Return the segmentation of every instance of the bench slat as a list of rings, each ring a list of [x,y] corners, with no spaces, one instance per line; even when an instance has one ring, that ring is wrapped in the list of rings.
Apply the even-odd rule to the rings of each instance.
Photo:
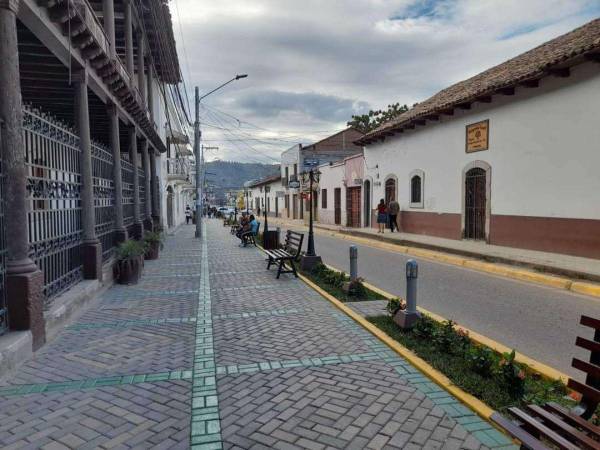
[[[521,442],[525,446],[533,450],[550,450],[547,446],[514,423],[500,414],[496,412],[489,418],[494,422],[504,429],[510,434]]]
[[[580,320],[580,324],[584,326],[590,327],[597,330],[600,330],[600,320],[593,318],[588,316],[582,315]]]
[[[573,379],[569,379],[567,385],[570,388],[580,393],[585,397],[596,403],[600,403],[600,391],[588,385],[579,382]]]
[[[577,337],[575,344],[576,346],[589,350],[593,352],[600,352],[600,343],[584,338],[581,337]]]
[[[574,440],[579,442],[589,448],[596,450],[600,450],[600,443],[592,439],[584,433],[578,430],[550,412],[537,405],[528,405],[527,408],[530,412],[544,420],[544,424],[558,431],[563,435],[567,434],[570,440]]]
[[[572,413],[566,408],[554,402],[549,402],[544,405],[544,408],[552,412],[560,415],[564,420],[572,425],[580,427],[600,439],[600,427],[596,426],[584,419]]]
[[[579,447],[570,443],[564,438],[555,432],[520,409],[512,406],[509,410],[511,414],[524,423],[524,427],[533,429],[544,436],[554,444],[558,446],[559,448],[567,450],[579,450]]]
[[[600,378],[600,366],[587,362],[581,360],[577,358],[573,358],[572,363],[572,367],[587,373],[595,378]]]

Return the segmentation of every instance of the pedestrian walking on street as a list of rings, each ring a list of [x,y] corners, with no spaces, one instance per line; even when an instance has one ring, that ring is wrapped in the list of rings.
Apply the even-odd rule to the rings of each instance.
[[[186,224],[189,224],[192,220],[193,214],[191,209],[189,205],[186,206],[185,214],[186,220]]]
[[[388,221],[387,216],[387,210],[384,199],[382,198],[379,203],[377,207],[377,213],[378,211],[377,220],[378,226],[379,228],[378,233],[384,233],[384,229],[387,222]]]
[[[397,222],[397,217],[400,210],[400,206],[398,202],[392,196],[388,206],[389,224],[392,233],[395,227],[400,232]]]

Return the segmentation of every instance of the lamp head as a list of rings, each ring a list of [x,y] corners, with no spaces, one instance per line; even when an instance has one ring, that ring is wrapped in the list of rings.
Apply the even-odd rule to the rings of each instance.
[[[237,76],[236,74],[235,80],[237,80],[248,77],[248,75],[246,74],[238,74]]]

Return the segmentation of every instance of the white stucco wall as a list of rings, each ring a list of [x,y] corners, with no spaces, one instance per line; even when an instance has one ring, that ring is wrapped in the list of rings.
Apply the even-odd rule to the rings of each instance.
[[[344,164],[342,162],[332,165],[326,164],[319,167],[321,173],[319,185],[320,189],[318,201],[318,222],[325,224],[335,224],[335,215],[334,192],[335,188],[341,188],[341,225],[346,225],[346,190],[343,184],[344,176]],[[323,190],[327,189],[327,208],[323,209],[322,206]]]
[[[424,208],[414,210],[444,213],[462,213],[462,170],[471,161],[481,160],[491,165],[491,214],[594,219],[600,219],[600,73],[598,64],[586,63],[572,68],[570,78],[545,77],[538,88],[517,87],[515,96],[495,95],[491,104],[475,103],[469,111],[455,110],[455,116],[443,116],[439,123],[429,123],[425,126],[388,138],[382,143],[369,145],[365,149],[366,170],[365,177],[381,184],[373,187],[373,200],[384,197],[385,178],[391,174],[397,176],[399,201],[403,210],[409,210],[409,174],[416,169],[424,170]],[[489,119],[489,150],[466,154],[465,149],[465,125]]]

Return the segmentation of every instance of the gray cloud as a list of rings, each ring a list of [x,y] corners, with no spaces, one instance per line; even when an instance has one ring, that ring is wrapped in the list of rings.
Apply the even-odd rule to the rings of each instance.
[[[175,32],[183,72],[187,79],[190,96],[192,86],[198,85],[201,92],[207,92],[238,73],[248,73],[249,77],[231,84],[206,99],[204,103],[256,125],[262,129],[248,127],[241,132],[236,122],[202,110],[205,137],[220,146],[219,157],[237,159],[251,158],[269,160],[264,154],[275,157],[294,140],[310,141],[326,137],[326,133],[341,129],[353,113],[371,107],[378,109],[395,102],[410,104],[423,100],[439,90],[488,68],[586,22],[600,13],[597,0],[501,0],[482,2],[478,0],[356,0],[349,1],[288,0],[177,0],[169,3],[172,9],[179,8],[182,35],[174,10]],[[232,133],[239,138],[251,135],[257,139],[274,139],[268,143],[257,140],[241,144],[233,140]],[[543,21],[547,26],[531,27]],[[182,33],[187,52],[183,51]],[[524,31],[511,36],[514,30]]]
[[[255,92],[248,92],[235,101],[241,107],[253,114],[272,119],[290,112],[301,113],[312,118],[325,121],[342,122],[347,120],[354,114],[361,114],[368,111],[370,105],[366,102],[343,98],[331,95],[326,95],[315,93],[300,93],[271,90],[266,90]]]

